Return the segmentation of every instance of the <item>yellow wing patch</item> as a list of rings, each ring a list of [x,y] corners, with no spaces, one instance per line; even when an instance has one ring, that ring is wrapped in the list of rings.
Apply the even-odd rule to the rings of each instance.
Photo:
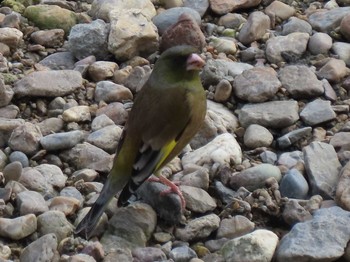
[[[173,150],[175,147],[177,143],[175,140],[172,140],[161,149],[160,153],[162,156],[155,168],[155,172],[161,167],[164,161],[169,155]]]

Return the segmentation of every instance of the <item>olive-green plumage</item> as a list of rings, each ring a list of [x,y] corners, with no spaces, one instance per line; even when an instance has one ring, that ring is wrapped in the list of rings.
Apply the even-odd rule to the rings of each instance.
[[[151,174],[156,172],[180,153],[199,129],[204,119],[206,111],[206,96],[199,77],[199,71],[205,62],[196,54],[196,49],[190,46],[176,46],[165,51],[160,57],[156,63],[150,77],[136,97],[127,122],[124,128],[112,169],[98,198],[88,213],[76,228],[76,233],[83,232],[88,237],[98,221],[108,203],[116,193],[122,190],[118,200],[118,205],[126,205],[129,198],[136,190]]]

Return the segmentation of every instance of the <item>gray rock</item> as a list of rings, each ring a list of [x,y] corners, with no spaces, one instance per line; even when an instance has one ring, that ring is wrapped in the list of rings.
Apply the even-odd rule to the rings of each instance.
[[[190,209],[192,211],[199,213],[205,213],[209,211],[213,211],[216,207],[217,206],[215,201],[207,192],[200,188],[193,187],[191,186],[182,185],[179,187],[185,199],[186,203],[186,208]]]
[[[88,67],[88,74],[91,78],[92,80],[96,82],[105,80],[110,79],[113,77],[115,70],[118,70],[119,68],[118,64],[114,62],[110,61],[96,61],[91,63]]]
[[[11,102],[12,98],[13,98],[14,92],[10,86],[5,85],[3,77],[0,77],[0,107],[2,107],[6,106]]]
[[[203,17],[209,7],[209,0],[184,0],[183,2],[183,6],[186,7],[190,8],[196,11]]]
[[[246,70],[241,74],[235,77],[233,85],[235,95],[241,99],[250,102],[264,102],[271,99],[276,94],[278,90],[281,86],[281,82],[277,79],[277,74],[273,68],[267,67],[257,67],[250,69]]]
[[[250,14],[246,23],[243,25],[238,36],[239,41],[246,45],[247,45],[257,40],[261,40],[270,28],[270,18],[262,12],[260,11],[256,11],[251,13]]]
[[[52,233],[43,236],[34,241],[24,248],[20,256],[20,261],[25,262],[48,261],[53,261],[59,258],[59,254],[57,250],[58,245],[56,236]]]
[[[310,38],[308,45],[308,49],[311,53],[315,55],[320,54],[327,54],[330,49],[331,49],[332,45],[332,38],[328,34],[320,32],[315,32]]]
[[[350,43],[340,42],[335,42],[332,46],[332,50],[339,58],[340,59],[344,61],[348,68],[349,66],[350,68]]]
[[[101,81],[97,83],[95,90],[95,99],[98,103],[102,100],[106,102],[106,103],[113,102],[122,102],[126,100],[133,100],[133,96],[131,90],[121,85],[108,81]]]
[[[217,85],[215,89],[214,97],[214,101],[219,102],[223,102],[227,101],[230,97],[232,93],[232,86],[230,82],[228,80],[224,79],[223,78]]]
[[[260,155],[260,157],[264,164],[265,163],[272,164],[272,165],[276,163],[277,161],[277,154],[274,152],[267,150],[263,152]]]
[[[60,192],[60,196],[64,196],[76,198],[80,202],[80,206],[82,206],[84,201],[84,197],[82,195],[76,188],[72,186],[70,186],[63,188]]]
[[[23,191],[18,194],[16,199],[17,205],[19,208],[20,214],[21,216],[29,214],[33,214],[38,215],[47,211],[48,211],[48,207],[42,195],[37,192],[33,191]]]
[[[282,214],[283,219],[287,224],[292,226],[296,224],[297,223],[313,219],[311,213],[298,203],[298,201],[294,199],[288,201],[285,205],[285,207]]]
[[[134,93],[135,93],[139,92],[148,79],[152,71],[151,68],[147,65],[143,66],[137,66],[131,69],[130,73],[127,77],[123,82],[124,85],[128,88]]]
[[[15,161],[6,165],[2,172],[3,172],[3,176],[5,179],[6,184],[7,182],[12,180],[14,181],[18,181],[21,176],[22,172],[22,166],[21,162],[17,161]]]
[[[91,124],[91,129],[92,131],[96,131],[102,128],[110,125],[114,125],[114,123],[109,117],[104,114],[102,114],[94,118]]]
[[[79,60],[87,57],[91,55],[95,56],[97,60],[102,60],[107,59],[110,55],[108,51],[108,37],[110,26],[101,19],[97,19],[90,23],[84,24],[78,24],[72,27],[68,37],[68,47],[71,53]]]
[[[325,65],[321,67],[317,73],[317,77],[324,78],[331,82],[339,82],[348,74],[348,70],[344,61],[339,59],[331,58]]]
[[[175,234],[176,238],[180,239],[180,240],[188,242],[189,241],[193,241],[199,239],[204,238],[208,236],[214,231],[219,228],[220,219],[217,215],[213,214],[209,214],[198,218],[196,218],[188,222],[186,226],[183,228],[176,228]]]
[[[312,28],[310,24],[306,21],[296,17],[290,17],[288,21],[288,22],[283,25],[282,35],[287,35],[294,32],[301,32],[308,33],[310,36],[312,33]]]
[[[310,38],[309,34],[296,32],[290,34],[286,36],[279,36],[269,39],[266,44],[266,56],[268,60],[272,63],[277,63],[282,62],[289,59],[294,60],[298,59],[306,50],[309,38]]]
[[[251,124],[246,130],[244,136],[244,145],[250,148],[267,147],[268,147],[272,144],[273,140],[273,136],[269,131],[269,130],[262,126],[254,124]]]
[[[38,232],[39,236],[43,236],[50,233],[54,233],[57,237],[57,241],[60,242],[65,238],[70,236],[73,232],[73,227],[66,218],[64,213],[60,211],[52,211],[50,210],[38,216],[37,219]]]
[[[284,197],[300,199],[306,199],[307,195],[308,195],[309,187],[307,182],[303,175],[296,169],[291,169],[284,175],[281,181],[279,190],[280,190],[282,196]]]
[[[350,132],[339,132],[333,135],[328,143],[333,146],[337,151],[340,149],[344,149],[348,148],[348,147],[350,143]]]
[[[245,104],[239,112],[239,120],[242,126],[246,127],[252,124],[258,124],[264,126],[264,127],[281,128],[289,126],[295,123],[299,118],[298,109],[299,109],[297,101],[290,100],[288,101],[274,101],[256,104]]]
[[[9,159],[11,163],[16,161],[20,162],[23,168],[29,166],[29,160],[27,156],[22,152],[18,151],[14,151],[10,154]]]
[[[84,180],[84,182],[90,182],[94,181],[97,176],[98,178],[98,174],[95,170],[91,169],[80,169],[82,170],[78,170],[73,173],[70,178],[74,181]]]
[[[15,128],[11,134],[10,138],[9,139],[8,144],[13,151],[20,151],[26,154],[31,155],[37,152],[40,146],[39,142],[42,136],[41,132],[38,126],[33,124],[29,122],[26,122],[26,123]]]
[[[295,151],[291,152],[286,152],[281,154],[278,159],[278,163],[279,165],[283,165],[290,169],[296,166],[298,162],[304,163],[304,156],[303,152],[299,151]]]
[[[314,30],[326,33],[330,32],[340,25],[342,18],[347,15],[350,11],[350,7],[338,7],[340,8],[336,8],[329,10],[320,10],[319,12],[315,12],[308,17],[309,22],[312,26]]]
[[[93,132],[87,137],[86,141],[104,150],[109,153],[113,153],[115,152],[122,133],[122,129],[118,126],[113,124],[102,128],[98,130]]]
[[[312,220],[296,224],[281,240],[276,252],[276,257],[278,262],[287,262],[298,261],[302,262],[311,261],[334,261],[341,257],[344,253],[344,250],[349,240],[349,226],[348,228],[350,213],[338,207],[331,207],[329,208],[323,208],[315,212]]]
[[[132,254],[135,262],[150,261],[163,261],[167,258],[163,251],[159,248],[153,247],[139,247],[141,248],[136,248],[132,250]]]
[[[305,167],[306,171],[313,195],[318,194],[327,199],[333,199],[335,195],[335,191],[339,180],[341,165],[339,161],[336,153],[334,149],[331,145],[321,142],[312,142],[311,144],[303,148],[304,157],[305,161]]]
[[[53,151],[65,149],[69,149],[73,147],[82,141],[84,137],[84,132],[80,131],[81,130],[78,130],[74,131],[59,133],[52,134],[45,136],[40,139],[40,142],[43,148],[48,151]]]
[[[300,116],[303,121],[308,125],[314,126],[325,122],[330,121],[336,118],[336,114],[333,110],[331,106],[331,102],[330,101],[326,101],[319,99],[317,99],[313,101],[308,103],[302,111],[300,112]]]
[[[51,71],[37,71],[30,74],[24,77],[20,80],[15,83],[14,88],[15,95],[19,97],[28,96],[40,96],[49,97],[64,96],[72,93],[82,86],[83,79],[80,73],[76,71],[70,70],[53,70]]]
[[[125,106],[122,103],[118,102],[114,102],[109,104],[108,105],[97,110],[96,115],[97,116],[104,114],[110,118],[116,125],[124,125],[128,116],[128,113]]]
[[[14,119],[18,116],[19,112],[19,108],[15,105],[10,104],[6,106],[0,108],[0,115],[4,118]]]
[[[237,238],[233,239],[229,241],[222,247],[220,252],[227,261],[234,261],[241,262],[248,261],[252,262],[271,261],[278,243],[278,236],[271,231],[263,229],[258,229],[253,232]]]
[[[193,258],[197,258],[197,255],[195,251],[189,247],[185,245],[183,246],[173,248],[169,254],[169,258],[173,260],[175,262],[181,262],[192,261]]]
[[[102,172],[109,172],[112,166],[113,156],[110,155],[103,150],[89,143],[85,142],[82,144],[78,144],[70,150],[62,152],[60,155],[61,159],[72,164],[78,169],[89,168]]]
[[[247,190],[252,191],[265,186],[265,181],[272,177],[279,181],[281,180],[281,172],[279,168],[270,164],[259,164],[259,165],[246,169],[239,173],[231,177],[229,182],[231,187],[235,190],[239,189],[241,187],[245,187]]]
[[[337,186],[336,193],[336,203],[344,209],[349,211],[350,209],[350,204],[349,200],[350,198],[349,194],[350,194],[349,190],[348,190],[350,182],[350,174],[349,170],[350,166],[350,162],[346,162],[348,163],[342,168],[340,175],[339,182]]]
[[[35,215],[33,214],[28,214],[28,215],[16,217],[16,218],[9,219],[11,218],[0,218],[0,236],[8,238],[12,240],[19,240],[24,238],[32,234],[33,233],[37,230],[37,219]]]
[[[73,70],[75,66],[74,65],[76,61],[76,60],[72,53],[70,52],[57,52],[59,53],[54,53],[46,57],[39,62],[39,64],[40,64],[51,69],[52,70]]]
[[[154,16],[152,20],[158,29],[160,35],[162,35],[168,27],[176,23],[181,15],[181,14],[185,13],[192,17],[200,26],[201,22],[201,17],[199,13],[195,10],[191,8],[187,7],[175,7],[166,10]]]
[[[288,147],[295,143],[304,138],[310,137],[311,136],[312,128],[310,127],[306,127],[298,129],[297,129],[290,132],[282,136],[277,139],[278,147],[283,149]]]
[[[221,220],[220,225],[217,232],[217,238],[228,238],[230,239],[242,236],[251,232],[254,230],[255,224],[245,217],[246,216],[237,215],[231,218],[225,218]]]
[[[44,120],[39,123],[38,122],[38,127],[39,127],[43,136],[46,136],[51,134],[60,132],[63,129],[64,125],[64,121],[60,118],[52,117],[50,118],[44,119]]]
[[[65,122],[77,122],[90,121],[91,119],[91,115],[89,106],[82,105],[80,106],[74,106],[69,108],[63,111],[62,118]]]
[[[201,188],[205,190],[208,190],[209,184],[209,173],[207,169],[203,168],[200,168],[192,172],[185,170],[184,174],[180,179],[181,185],[185,185],[194,187]]]
[[[319,96],[324,93],[323,83],[319,80],[318,80],[315,74],[309,67],[302,65],[290,65],[283,68],[279,71],[279,79],[281,80],[282,84],[292,96],[294,98],[310,98]]]

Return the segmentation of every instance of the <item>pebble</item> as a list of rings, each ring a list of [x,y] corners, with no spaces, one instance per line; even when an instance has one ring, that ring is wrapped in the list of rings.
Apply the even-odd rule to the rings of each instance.
[[[84,137],[84,132],[80,131],[81,130],[78,130],[74,131],[59,133],[52,134],[45,136],[40,139],[40,143],[45,150],[50,151],[54,151],[59,150],[68,149],[73,147],[82,141]]]
[[[271,261],[279,241],[277,235],[271,231],[263,229],[258,229],[253,232],[231,240],[226,243],[221,249],[221,253],[226,261],[235,261],[239,262],[248,261],[254,262],[267,261]]]
[[[271,151],[267,150],[263,152],[260,155],[260,157],[264,164],[265,163],[272,164],[272,165],[276,163],[277,161],[277,154]]]
[[[40,30],[33,32],[30,36],[31,40],[35,43],[39,44],[46,47],[59,47],[63,44],[64,40],[64,30],[62,29],[52,29],[50,30]]]
[[[238,36],[239,41],[246,45],[247,45],[257,40],[261,40],[270,28],[270,18],[262,12],[260,11],[255,11],[250,14],[247,20],[247,21],[242,27]]]
[[[114,102],[122,102],[128,100],[133,100],[133,95],[131,91],[127,88],[121,85],[108,81],[101,81],[97,83],[95,90],[95,99],[97,102],[104,101],[107,103]]]
[[[121,125],[125,124],[126,120],[128,116],[128,113],[126,109],[122,103],[118,102],[113,102],[97,110],[96,115],[97,116],[104,114],[108,117],[117,125]]]
[[[350,7],[338,7],[340,8],[336,8],[329,10],[322,10],[319,12],[315,12],[311,14],[308,18],[309,23],[312,25],[313,29],[319,32],[322,32],[326,33],[336,29],[335,28],[339,26],[342,20],[350,11]]]
[[[317,75],[318,77],[327,79],[328,81],[333,82],[339,82],[348,74],[348,70],[344,61],[339,59],[336,59],[332,58],[323,66],[318,70]]]
[[[257,124],[261,125],[265,127],[277,128],[281,128],[289,126],[295,123],[299,118],[298,110],[299,110],[297,101],[291,100],[286,101],[271,101],[262,103],[252,104],[245,104],[238,113],[240,123],[243,127],[247,127],[252,124]]]
[[[169,258],[176,262],[192,261],[193,258],[197,258],[197,255],[195,251],[189,247],[185,245],[183,246],[173,248],[169,254]]]
[[[326,101],[319,99],[317,99],[313,101],[306,104],[305,108],[300,112],[300,116],[303,121],[308,125],[314,126],[325,122],[330,121],[336,118],[336,114],[333,110],[331,106],[331,102],[330,101]]]
[[[277,77],[277,74],[273,68],[267,67],[256,67],[251,69],[246,70],[241,74],[235,77],[233,85],[235,95],[239,98],[245,101],[256,103],[260,102],[264,102],[273,98],[273,97],[281,86],[281,83]]]
[[[106,80],[113,77],[114,73],[115,70],[119,69],[119,67],[117,63],[108,61],[95,61],[97,62],[93,62],[88,68],[88,73],[92,80],[96,82]]]
[[[141,248],[136,248],[132,250],[132,255],[135,262],[158,261],[161,261],[166,260],[166,256],[163,251],[159,248],[151,247],[139,247]]]
[[[310,35],[312,35],[312,28],[310,24],[306,21],[296,17],[290,17],[287,22],[283,26],[282,35],[287,35],[294,32],[302,32],[307,33]],[[310,37],[309,44],[310,45],[311,38]]]
[[[91,133],[87,138],[86,141],[104,150],[109,153],[114,153],[116,150],[117,146],[122,134],[122,130],[119,126],[115,125],[109,125]]]
[[[350,19],[350,15],[345,15],[341,21],[340,26],[340,31],[343,35],[349,42],[350,39],[350,29],[349,25]]]
[[[60,53],[56,53],[49,55],[43,59],[39,61],[39,64],[46,67],[51,69],[52,70],[73,70],[76,60],[72,53],[70,52],[58,52]]]
[[[226,238],[231,239],[239,237],[249,233],[253,231],[255,227],[255,224],[245,217],[240,215],[238,215],[231,218],[225,218],[221,220],[220,225],[217,232],[216,238],[220,239],[221,238]]]
[[[100,114],[102,115],[97,116],[92,120],[91,127],[92,131],[96,131],[102,128],[110,125],[114,125],[114,123],[109,117],[104,114]]]
[[[194,187],[201,188],[207,191],[209,187],[209,181],[210,183],[209,177],[209,173],[207,169],[203,168],[199,168],[194,171],[187,171],[186,173],[186,169],[183,173],[185,174],[180,178],[180,181],[181,185],[191,186]]]
[[[287,148],[301,140],[305,138],[307,138],[311,136],[312,128],[310,127],[305,127],[303,128],[297,129],[290,132],[282,136],[277,139],[278,147],[283,149],[286,148]]]
[[[32,214],[39,215],[47,211],[48,211],[48,207],[43,197],[40,193],[33,191],[25,191],[18,193],[16,199],[17,206],[19,207],[20,214],[21,216],[29,214]]]
[[[199,213],[205,213],[209,211],[213,211],[216,207],[217,206],[214,199],[204,190],[200,188],[193,187],[191,186],[182,185],[179,187],[181,191],[186,202],[186,208],[190,209],[191,211]]]
[[[183,2],[183,6],[186,7],[196,10],[201,16],[202,18],[204,14],[205,14],[209,7],[209,0],[184,0]]]
[[[273,136],[269,131],[269,130],[264,127],[260,125],[254,124],[250,125],[249,125],[244,134],[244,145],[248,147],[249,148],[268,147],[272,144],[273,140]]]
[[[235,13],[227,13],[219,18],[218,23],[218,24],[227,28],[238,29],[241,25],[247,21],[241,14]]]
[[[49,209],[51,210],[55,210],[63,212],[66,216],[74,215],[80,206],[80,201],[77,199],[73,197],[63,196],[58,196],[51,199],[50,200]]]
[[[349,193],[348,189],[349,183],[349,174],[350,176],[349,169],[350,166],[349,161],[341,170],[338,184],[336,190],[336,201],[339,206],[348,211],[350,210],[350,202],[348,201],[349,197]]]
[[[90,182],[94,181],[98,174],[95,170],[91,169],[89,169],[85,168],[85,169],[78,170],[73,173],[70,178],[74,180],[75,181],[84,180],[84,182]]]
[[[52,117],[44,120],[39,123],[38,122],[38,127],[39,127],[41,132],[44,138],[45,137],[51,134],[60,132],[63,129],[64,125],[64,121],[60,118]]]
[[[190,221],[188,221],[184,228],[176,228],[175,234],[176,238],[180,239],[180,240],[188,242],[188,241],[192,241],[207,237],[208,236],[214,231],[219,228],[220,219],[217,215],[213,214],[209,214],[198,218],[196,218]]]
[[[212,36],[210,39],[209,45],[213,47],[216,51],[220,53],[224,53],[228,55],[230,54],[233,55],[237,52],[236,44],[233,38],[226,37],[224,38],[220,38]]]
[[[13,130],[10,137],[8,141],[8,144],[13,151],[20,151],[28,155],[32,155],[36,153],[39,149],[40,143],[39,145],[40,138],[41,140],[42,135],[38,126],[33,124],[29,122],[24,123],[24,124],[17,127]],[[24,141],[25,138],[25,143]]]
[[[35,215],[33,214],[28,214],[23,216],[19,216],[15,218],[0,218],[0,236],[3,237],[9,238],[9,239],[18,241],[34,233],[37,229],[37,219]]]
[[[226,14],[238,9],[244,9],[248,8],[255,7],[258,5],[259,5],[260,1],[254,0],[238,2],[232,2],[224,0],[209,0],[210,4],[210,7],[213,12],[219,15],[221,15]]]
[[[303,149],[304,158],[305,162],[305,168],[306,172],[311,188],[312,194],[319,194],[326,199],[333,199],[335,195],[335,191],[338,183],[341,166],[336,153],[333,146],[326,143],[316,141],[311,143]]]
[[[19,30],[15,28],[10,28],[6,27],[4,28],[0,28],[0,42],[13,48],[18,46],[20,42],[23,38],[23,33]]]
[[[266,180],[273,177],[279,182],[282,178],[280,169],[277,167],[270,164],[259,164],[259,165],[246,169],[241,172],[230,177],[230,181],[229,182],[231,187],[235,190],[239,189],[241,187],[245,187],[248,191],[253,191],[256,189],[264,187]]]
[[[304,155],[302,151],[300,151],[296,150],[296,151],[282,153],[279,157],[277,162],[279,165],[283,165],[290,169],[296,166],[299,162],[304,163]]]
[[[297,223],[313,219],[311,213],[298,203],[298,201],[294,199],[290,199],[285,205],[285,209],[283,211],[282,215],[283,219],[287,224],[292,226],[296,224]]]
[[[22,172],[22,166],[21,162],[17,161],[13,161],[5,166],[6,167],[2,170],[4,178],[6,183],[9,181],[17,181],[20,179]]]
[[[214,101],[219,102],[224,102],[228,100],[231,96],[232,92],[232,86],[230,82],[228,80],[224,79],[217,84],[215,91],[214,97]]]
[[[337,42],[333,43],[331,51],[332,50],[339,58],[340,59],[344,61],[347,67],[349,67],[350,65],[350,43],[340,42]]]
[[[45,235],[44,235],[31,243],[22,250],[20,257],[20,261],[26,262],[37,261],[53,261],[58,259],[59,255],[57,250],[58,244],[56,235],[53,233],[49,233]]]
[[[320,32],[315,32],[310,38],[308,45],[308,49],[311,53],[315,55],[320,54],[327,54],[331,48],[332,46],[332,39],[328,34]]]
[[[299,199],[306,199],[309,190],[309,186],[307,182],[302,173],[301,173],[296,169],[292,168],[294,169],[291,169],[285,174],[281,180],[280,187],[279,189],[282,197],[285,197]]]
[[[338,207],[331,207],[329,208],[323,208],[315,212],[312,219],[304,222],[298,223],[292,227],[291,231],[282,238],[276,252],[276,261],[282,262],[301,261],[310,261],[310,259],[315,261],[328,260],[336,260],[344,254],[344,250],[349,240],[349,231],[348,227],[349,219],[349,212],[345,211]],[[333,233],[337,231],[337,235]]]

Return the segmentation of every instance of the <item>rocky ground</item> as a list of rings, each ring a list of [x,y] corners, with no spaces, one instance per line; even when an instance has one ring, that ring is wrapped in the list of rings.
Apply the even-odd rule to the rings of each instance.
[[[70,1],[60,0],[3,0],[0,9],[0,183],[0,261],[192,261],[279,261],[350,261],[350,150],[349,98],[350,84],[350,2],[346,0],[323,2],[285,0],[281,1],[259,0],[230,1],[226,0],[93,0]],[[146,182],[127,208],[116,208],[116,198],[112,201],[90,240],[73,234],[74,226],[80,221],[96,198],[111,167],[116,147],[133,100],[149,75],[160,52],[171,46],[184,43],[197,45],[206,61],[201,77],[208,99],[207,115],[203,127],[180,157],[175,159],[163,171],[164,175],[179,183],[187,204],[185,212],[181,215],[179,198],[175,195],[159,196],[165,186],[155,182]]]

